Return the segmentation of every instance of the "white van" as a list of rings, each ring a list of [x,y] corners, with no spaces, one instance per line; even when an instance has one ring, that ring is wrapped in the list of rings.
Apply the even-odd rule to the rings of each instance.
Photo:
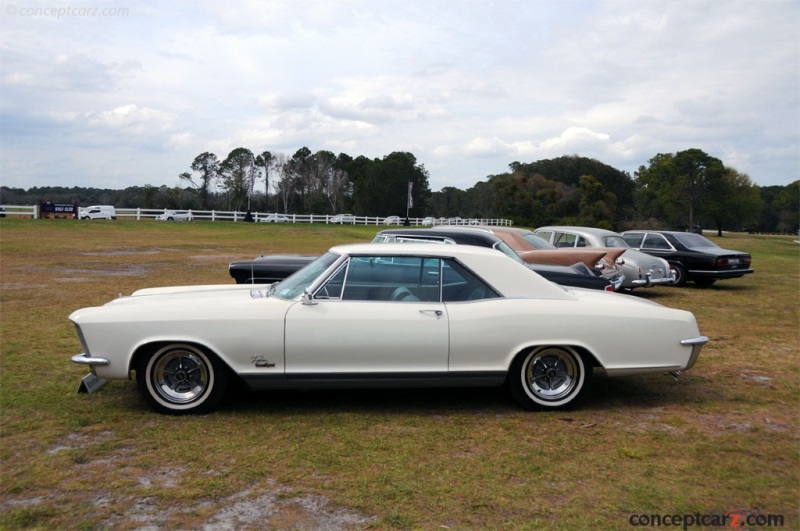
[[[115,207],[108,205],[95,205],[80,209],[78,216],[79,219],[111,219],[115,220],[116,216]]]

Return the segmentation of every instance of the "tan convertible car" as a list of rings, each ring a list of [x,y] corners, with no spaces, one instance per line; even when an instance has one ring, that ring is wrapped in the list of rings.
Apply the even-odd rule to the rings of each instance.
[[[527,229],[503,226],[483,226],[470,228],[480,228],[492,233],[501,239],[510,247],[527,263],[553,264],[568,266],[581,262],[591,269],[598,269],[604,277],[612,281],[615,285],[615,289],[619,289],[623,276],[616,262],[626,250],[622,248],[587,248],[559,249]],[[453,230],[460,230],[456,226]]]

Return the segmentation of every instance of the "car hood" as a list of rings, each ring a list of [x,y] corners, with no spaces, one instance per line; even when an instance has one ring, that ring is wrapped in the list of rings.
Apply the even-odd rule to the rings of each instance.
[[[128,296],[121,296],[108,302],[102,306],[85,308],[73,312],[69,318],[74,321],[86,319],[98,314],[118,315],[122,312],[142,313],[151,316],[171,316],[212,312],[220,312],[235,305],[243,305],[248,301],[265,297],[270,284],[227,284],[223,285],[186,286],[141,289]]]

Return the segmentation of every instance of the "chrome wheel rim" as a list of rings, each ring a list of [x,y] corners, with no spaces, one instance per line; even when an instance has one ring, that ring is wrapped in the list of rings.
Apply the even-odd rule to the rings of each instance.
[[[202,396],[208,387],[209,379],[208,369],[205,360],[192,351],[176,350],[167,353],[160,357],[153,367],[152,371],[154,387],[160,396],[172,403],[189,403]]]
[[[532,356],[527,363],[524,375],[526,385],[535,396],[542,400],[555,401],[567,396],[574,390],[580,376],[578,366],[572,356],[566,351],[559,349],[545,349]]]

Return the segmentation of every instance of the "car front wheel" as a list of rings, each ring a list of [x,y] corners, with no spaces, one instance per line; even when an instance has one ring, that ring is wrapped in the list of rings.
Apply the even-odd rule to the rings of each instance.
[[[227,383],[226,368],[217,358],[193,345],[176,343],[163,346],[150,354],[139,358],[136,368],[136,377],[139,390],[150,404],[158,411],[172,414],[205,413],[215,406],[223,396]]]
[[[527,409],[536,410],[551,410],[562,409],[573,405],[585,395],[591,382],[592,368],[583,354],[570,347],[550,346],[540,347],[519,355],[512,366],[508,381],[511,393],[520,404]]]

